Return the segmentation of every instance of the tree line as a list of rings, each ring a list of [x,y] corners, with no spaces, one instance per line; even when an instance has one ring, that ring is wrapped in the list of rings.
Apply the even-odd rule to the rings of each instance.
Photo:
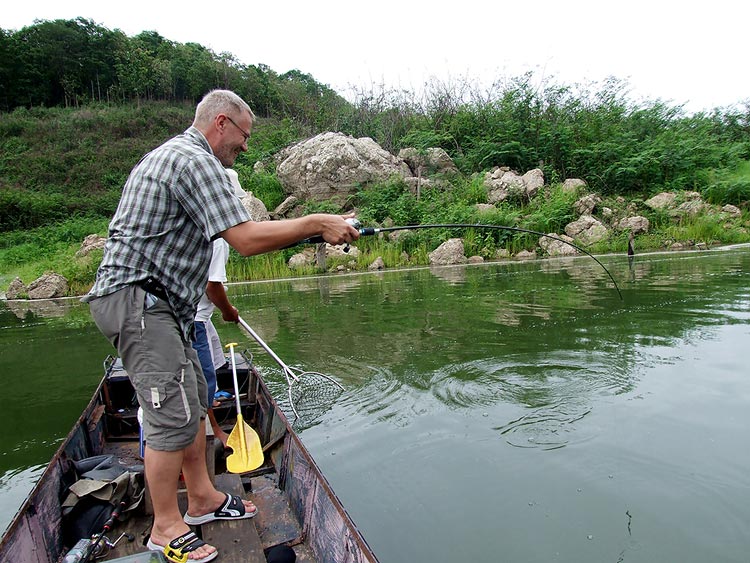
[[[118,29],[111,30],[82,17],[70,20],[38,21],[17,31],[0,29],[0,111],[11,111],[20,107],[80,107],[93,102],[115,103],[149,101],[187,102],[196,103],[210,89],[220,87],[234,90],[245,99],[251,101],[257,114],[266,118],[292,114],[314,125],[328,110],[345,103],[337,93],[307,74],[295,69],[280,75],[264,65],[245,65],[229,53],[217,54],[202,45],[170,41],[154,31],[145,31],[130,38]]]

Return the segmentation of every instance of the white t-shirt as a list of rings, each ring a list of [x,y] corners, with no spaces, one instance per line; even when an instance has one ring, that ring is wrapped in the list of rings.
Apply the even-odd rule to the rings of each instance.
[[[210,319],[205,324],[206,328],[207,338],[209,343],[214,369],[217,369],[223,366],[227,361],[220,339],[215,327]]]
[[[229,255],[229,245],[223,238],[219,237],[213,243],[212,248],[213,252],[209,268],[209,274],[208,281],[224,283],[227,281],[226,272],[226,265]],[[195,320],[201,322],[205,322],[209,320],[212,314],[215,309],[215,305],[209,300],[205,291],[198,305]]]

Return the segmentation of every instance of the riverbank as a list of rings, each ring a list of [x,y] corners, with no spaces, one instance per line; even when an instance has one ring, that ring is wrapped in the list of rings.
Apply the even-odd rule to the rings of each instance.
[[[344,269],[323,273],[254,280],[235,280],[229,281],[225,284],[228,288],[246,285],[257,285],[290,282],[305,280],[315,281],[320,279],[334,277],[338,278],[368,276],[375,274],[392,273],[405,273],[430,269],[473,268],[503,263],[545,261],[545,262],[568,261],[572,258],[587,259],[585,255],[579,254],[574,256],[556,257],[545,256],[539,257],[528,257],[517,259],[509,258],[487,261],[442,266],[426,265],[404,266],[375,271],[369,270],[358,270]],[[28,311],[41,316],[59,316],[68,308],[65,304],[76,304],[86,293],[43,299],[7,299],[5,292],[0,292],[0,301],[5,302],[9,309],[14,310],[22,316]],[[745,248],[750,248],[750,241],[746,242],[729,244],[702,248],[692,248],[646,250],[635,255],[633,259],[642,258],[649,258],[661,255],[689,254],[722,251],[730,251]],[[624,253],[605,253],[593,255],[600,261],[615,257],[622,257]]]
[[[304,245],[245,259],[231,251],[227,269],[228,280],[237,282],[281,279],[340,272],[427,266],[435,262],[431,254],[448,240],[461,240],[449,260],[458,263],[532,258],[572,253],[569,242],[592,254],[625,253],[632,249],[637,253],[666,250],[708,249],[718,246],[750,242],[750,213],[747,206],[709,204],[696,192],[660,193],[646,200],[618,197],[604,198],[583,188],[569,190],[562,184],[546,185],[529,202],[476,203],[487,198],[487,187],[483,180],[477,192],[455,187],[448,191],[429,191],[417,196],[401,183],[382,186],[378,192],[387,202],[378,200],[370,191],[355,210],[365,226],[382,226],[394,232],[362,237],[346,252],[329,249],[324,263],[317,259],[312,245]],[[85,294],[93,283],[103,252],[101,246],[81,243],[94,239],[103,243],[108,220],[81,217],[37,229],[0,234],[0,289],[12,297],[26,297],[30,286],[50,271],[64,278],[62,288],[41,297]],[[409,225],[431,225],[436,223],[451,226],[410,230]],[[550,246],[542,233],[553,234],[560,244]],[[393,227],[393,217],[403,219],[404,228]],[[415,217],[403,216],[404,207],[410,208]],[[16,285],[13,293],[7,290],[13,281]]]

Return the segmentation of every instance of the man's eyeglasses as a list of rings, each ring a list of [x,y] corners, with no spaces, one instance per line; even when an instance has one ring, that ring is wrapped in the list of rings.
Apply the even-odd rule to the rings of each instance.
[[[235,122],[234,122],[232,118],[228,116],[225,116],[227,120],[228,120],[242,133],[244,137],[244,141],[247,142],[250,136],[250,132],[246,132]]]

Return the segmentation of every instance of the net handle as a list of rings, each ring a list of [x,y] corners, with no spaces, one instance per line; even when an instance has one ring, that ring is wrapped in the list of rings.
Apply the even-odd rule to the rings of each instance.
[[[291,386],[290,376],[295,382],[299,383],[299,378],[294,373],[267,344],[262,339],[241,317],[238,317],[238,321],[241,328],[245,330],[276,362],[283,370],[288,383]]]

